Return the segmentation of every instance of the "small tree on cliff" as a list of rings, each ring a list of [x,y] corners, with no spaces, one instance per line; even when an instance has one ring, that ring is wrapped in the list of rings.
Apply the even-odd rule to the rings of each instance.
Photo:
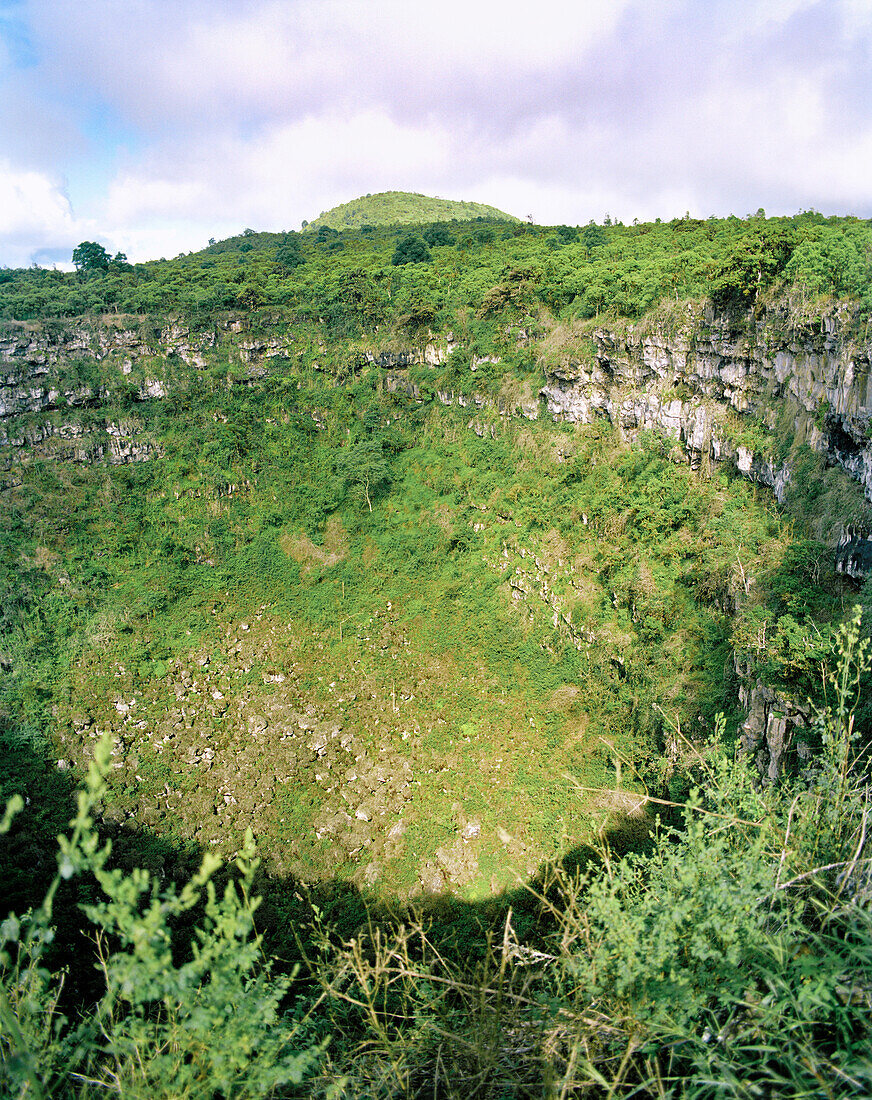
[[[347,486],[352,487],[366,503],[372,513],[372,494],[390,483],[390,470],[384,454],[382,442],[377,439],[366,439],[341,454],[335,464],[337,473],[345,482]]]

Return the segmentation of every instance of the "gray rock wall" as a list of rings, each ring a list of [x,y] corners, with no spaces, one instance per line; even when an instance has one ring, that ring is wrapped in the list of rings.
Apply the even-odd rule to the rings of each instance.
[[[861,484],[868,500],[872,501],[872,380],[870,339],[858,340],[853,317],[836,308],[813,327],[797,328],[786,311],[773,311],[759,320],[738,322],[696,305],[662,323],[601,325],[592,332],[594,355],[584,360],[569,350],[547,368],[540,396],[554,418],[582,424],[604,415],[629,438],[641,430],[659,428],[679,441],[692,463],[731,461],[743,475],[770,487],[781,502],[792,475],[789,465],[775,462],[766,441],[786,414],[803,440]],[[177,321],[157,328],[141,319],[111,318],[64,323],[6,323],[0,330],[0,448],[37,444],[14,421],[23,415],[101,405],[113,383],[125,382],[134,401],[165,397],[172,384],[170,363],[197,370],[205,367],[220,345],[228,361],[248,365],[252,380],[262,375],[270,358],[297,355],[293,334],[285,329],[264,335],[251,333],[243,320],[227,320],[201,332]],[[403,373],[412,364],[439,366],[456,344],[450,332],[418,349],[361,351],[357,358],[384,368],[389,389],[414,389]],[[55,447],[55,457],[84,461],[109,457],[110,461],[133,461],[148,457],[149,449],[136,446],[120,426],[105,425],[103,443]],[[490,398],[439,393],[442,403],[496,408],[507,415],[538,416],[537,399],[501,403]],[[71,421],[39,428],[59,439],[74,440],[80,429]],[[853,576],[851,562],[848,554],[842,570]]]
[[[734,461],[741,473],[769,485],[781,500],[792,472],[743,439],[743,422],[770,433],[786,411],[807,443],[860,482],[868,500],[872,501],[872,442],[869,437],[872,403],[869,338],[859,342],[852,334],[851,317],[835,309],[815,330],[790,329],[787,316],[773,314],[743,325],[695,308],[678,324],[599,327],[592,334],[596,352],[588,363],[567,353],[562,362],[546,369],[546,383],[541,392],[550,411],[557,419],[585,423],[602,414],[629,435],[644,429],[660,428],[680,441],[694,464],[704,459]]]
[[[263,336],[252,334],[240,321],[229,321],[205,330],[195,330],[179,321],[156,326],[141,318],[109,318],[98,320],[36,323],[7,322],[0,327],[0,489],[18,483],[20,463],[34,457],[55,461],[84,463],[105,462],[115,465],[144,461],[159,452],[134,410],[125,418],[102,418],[95,412],[83,420],[80,409],[98,410],[120,392],[131,403],[166,398],[181,371],[205,369],[220,343],[225,345],[228,360],[246,367],[251,380],[265,373],[261,364],[272,357],[293,354],[293,337],[287,334]]]

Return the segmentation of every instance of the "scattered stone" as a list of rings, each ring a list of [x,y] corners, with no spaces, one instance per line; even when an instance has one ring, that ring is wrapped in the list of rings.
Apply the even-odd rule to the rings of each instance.
[[[435,894],[444,893],[446,884],[444,875],[440,867],[432,861],[428,861],[424,865],[419,873],[419,880],[423,891],[427,894]]]

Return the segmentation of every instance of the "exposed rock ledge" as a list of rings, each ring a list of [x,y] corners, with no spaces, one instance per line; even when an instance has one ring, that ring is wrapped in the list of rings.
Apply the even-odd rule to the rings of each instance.
[[[733,459],[741,473],[770,486],[781,501],[791,473],[787,466],[778,466],[742,439],[755,426],[764,434],[772,431],[785,413],[792,418],[795,433],[862,484],[867,499],[872,501],[872,444],[869,437],[872,403],[869,341],[859,344],[848,335],[849,318],[837,310],[824,317],[818,330],[799,333],[788,328],[786,315],[771,315],[741,325],[709,311],[691,310],[675,329],[663,325],[599,327],[592,332],[594,354],[587,362],[567,351],[559,363],[546,368],[546,383],[541,392],[552,415],[562,420],[587,423],[596,415],[604,415],[629,435],[644,429],[660,428],[682,442],[692,462]]]
[[[806,763],[811,755],[807,726],[807,713],[793,703],[782,698],[771,688],[758,679],[752,688],[745,684],[739,688],[739,700],[748,715],[739,730],[741,750],[751,756],[764,783],[774,783],[787,771],[791,771],[796,763]]]
[[[835,565],[837,573],[848,576],[857,581],[861,581],[872,572],[872,535],[849,525],[844,530],[837,546]]]
[[[693,465],[728,460],[747,477],[770,487],[781,502],[792,475],[788,464],[776,462],[766,450],[770,433],[787,418],[791,431],[858,481],[872,502],[872,444],[868,436],[872,410],[869,340],[859,343],[850,334],[850,317],[835,308],[814,330],[790,328],[787,311],[741,322],[690,306],[678,322],[599,326],[586,341],[593,354],[585,355],[570,340],[566,351],[545,369],[545,384],[539,393],[548,411],[557,419],[585,423],[602,414],[630,437],[644,429],[660,428],[682,444]],[[123,381],[134,400],[161,398],[172,388],[175,370],[205,367],[219,345],[255,380],[263,374],[270,359],[298,355],[293,334],[283,325],[265,334],[250,333],[244,321],[229,318],[201,332],[175,321],[158,328],[141,318],[107,318],[38,325],[7,323],[0,328],[0,419],[13,420],[20,415],[102,403],[107,394],[99,381],[85,383],[74,368],[76,362],[98,363],[104,375]],[[416,350],[362,350],[358,359],[382,367],[388,389],[416,390],[404,369],[414,363],[438,367],[456,346],[453,333],[445,333]],[[496,408],[500,413],[535,419],[539,411],[535,392],[503,399],[439,392],[442,403]],[[59,448],[55,457],[84,461],[101,457],[128,462],[149,456],[141,447],[113,447],[110,439],[101,443]],[[840,571],[857,579],[867,574],[872,563],[863,532],[856,531],[840,545]],[[10,425],[0,442],[14,447],[23,431]],[[76,431],[73,424],[50,429],[63,439]]]

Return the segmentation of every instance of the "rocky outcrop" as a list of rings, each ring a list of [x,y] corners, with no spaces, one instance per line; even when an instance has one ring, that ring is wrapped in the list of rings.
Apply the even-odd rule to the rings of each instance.
[[[797,327],[788,311],[772,311],[758,320],[729,318],[696,305],[660,321],[597,327],[544,362],[546,383],[541,389],[495,396],[439,388],[432,396],[444,404],[536,420],[540,401],[556,419],[584,424],[604,415],[627,437],[656,428],[674,437],[693,466],[728,461],[747,477],[769,487],[782,502],[793,473],[788,462],[775,460],[773,437],[776,428],[816,449],[858,481],[872,502],[872,381],[869,341],[857,341],[851,316],[835,308],[813,327]],[[301,354],[286,324],[254,334],[244,319],[228,318],[201,331],[176,320],[157,327],[144,318],[109,317],[98,321],[7,323],[0,329],[0,424],[7,423],[0,447],[36,446],[49,436],[64,443],[43,449],[47,456],[76,461],[138,461],[152,453],[128,431],[108,423],[86,440],[77,419],[22,428],[14,424],[20,416],[100,406],[121,393],[132,403],[163,398],[186,371],[203,369],[221,346],[222,357],[242,368],[241,380],[254,383],[270,371],[269,360]],[[363,349],[348,360],[350,370],[370,364],[383,369],[385,387],[423,401],[421,388],[407,373],[411,365],[439,367],[459,348],[453,333],[429,333],[420,345]],[[859,580],[868,572],[865,550],[859,543],[840,557],[842,572]],[[515,342],[528,346],[529,334],[520,329]],[[485,360],[471,356],[470,376]],[[318,351],[312,367],[322,368]],[[44,433],[38,442],[26,434]]]
[[[793,703],[780,697],[774,690],[758,679],[753,687],[743,685],[739,691],[740,703],[748,714],[739,731],[741,750],[751,756],[764,783],[774,783],[796,763],[806,763],[812,752],[806,736],[807,714]]]
[[[103,421],[87,426],[78,423],[64,421],[56,422],[48,421],[24,426],[0,422],[0,491],[21,483],[20,467],[23,455],[48,461],[87,464],[102,462],[117,466],[147,460],[161,453],[161,448],[150,439],[141,422],[132,417],[117,421]]]
[[[872,534],[852,526],[846,526],[836,548],[835,561],[836,572],[843,575],[848,576],[857,581],[861,581],[872,573]]]
[[[872,502],[872,444],[868,435],[872,412],[872,383],[869,342],[859,344],[852,334],[851,317],[835,309],[814,329],[793,329],[788,315],[772,313],[757,320],[738,321],[690,306],[679,322],[594,328],[591,354],[585,359],[568,349],[557,363],[546,366],[546,383],[541,392],[551,413],[560,420],[585,423],[602,414],[629,436],[643,429],[659,428],[680,442],[692,462],[732,460],[743,474],[770,486],[781,500],[790,477],[789,468],[772,460],[770,433],[788,417],[792,431],[862,484],[866,497]]]
[[[220,339],[232,345],[240,363],[259,362],[271,356],[288,354],[291,340],[284,338],[256,338],[246,334],[238,322],[228,322],[219,328],[198,331],[178,321],[155,327],[142,318],[115,318],[37,324],[7,322],[0,329],[0,420],[32,413],[99,405],[123,386],[126,398],[138,402],[167,396],[174,363],[202,370]]]
[[[81,463],[106,462],[114,466],[147,460],[161,451],[149,437],[143,420],[136,412],[137,404],[166,398],[183,374],[207,367],[219,344],[226,345],[228,363],[238,362],[242,369],[235,379],[252,383],[268,372],[263,365],[273,357],[291,355],[294,341],[292,334],[253,335],[242,321],[229,320],[205,330],[197,330],[176,320],[156,327],[143,318],[110,317],[99,320],[33,323],[6,322],[0,326],[0,490],[21,482],[20,465],[32,459]],[[120,406],[131,409],[129,416],[99,416],[99,409]]]

